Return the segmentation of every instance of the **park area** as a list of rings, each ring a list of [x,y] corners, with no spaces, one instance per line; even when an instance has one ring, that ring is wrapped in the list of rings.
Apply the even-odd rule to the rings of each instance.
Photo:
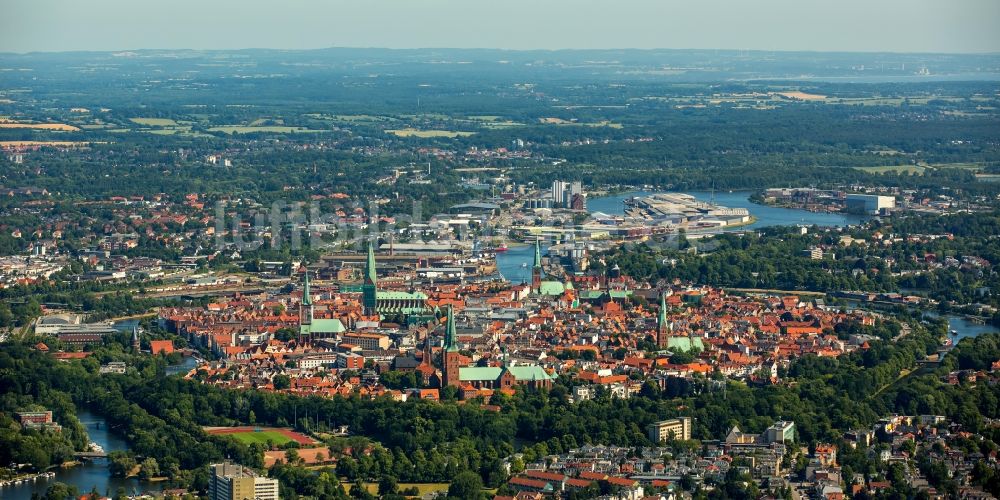
[[[251,426],[242,426],[238,427],[206,427],[205,430],[208,434],[217,435],[230,435],[239,441],[245,444],[260,443],[266,443],[270,442],[276,445],[280,445],[293,441],[303,445],[307,445],[314,444],[316,441],[306,435],[284,428],[257,427]]]

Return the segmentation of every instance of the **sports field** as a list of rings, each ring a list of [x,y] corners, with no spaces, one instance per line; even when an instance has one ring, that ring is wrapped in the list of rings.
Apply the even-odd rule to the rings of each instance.
[[[255,443],[266,443],[270,441],[272,443],[279,446],[293,440],[282,433],[274,431],[261,431],[259,432],[244,432],[229,434],[230,435],[239,441],[247,445]]]
[[[243,426],[239,427],[206,427],[205,430],[208,434],[221,435],[230,435],[242,442],[247,444],[256,443],[266,443],[270,441],[275,444],[280,445],[292,441],[296,441],[301,444],[314,444],[316,441],[306,435],[284,428],[274,428],[262,427]]]

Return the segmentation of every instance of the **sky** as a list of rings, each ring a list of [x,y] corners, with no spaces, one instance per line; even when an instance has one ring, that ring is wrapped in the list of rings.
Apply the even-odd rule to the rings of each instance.
[[[259,48],[300,49],[333,47],[558,49],[569,48],[684,48],[813,51],[1000,53],[1000,0],[433,0],[0,0],[0,52],[162,49],[226,49]]]

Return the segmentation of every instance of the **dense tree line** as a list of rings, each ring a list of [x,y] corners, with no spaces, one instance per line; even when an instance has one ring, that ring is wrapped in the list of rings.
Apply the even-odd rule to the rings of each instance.
[[[474,405],[421,401],[399,402],[383,399],[296,397],[271,392],[226,390],[192,381],[162,376],[162,361],[138,362],[139,376],[97,375],[98,358],[74,363],[58,363],[26,346],[8,345],[0,352],[0,385],[5,395],[54,394],[104,415],[113,429],[123,434],[131,444],[132,464],[142,464],[152,457],[158,470],[180,484],[204,486],[204,465],[227,456],[254,467],[262,465],[262,446],[245,446],[230,438],[206,435],[201,426],[245,424],[293,426],[303,431],[320,430],[346,424],[357,437],[330,441],[331,446],[352,451],[338,462],[335,473],[350,480],[378,481],[387,476],[402,481],[447,481],[463,471],[474,471],[488,487],[503,483],[500,461],[519,450],[530,460],[590,443],[636,446],[649,445],[643,428],[653,421],[677,415],[695,416],[695,438],[721,439],[734,424],[750,432],[761,431],[779,418],[795,420],[801,442],[837,442],[843,431],[871,425],[878,417],[892,412],[948,415],[969,430],[982,430],[984,419],[998,416],[997,389],[984,384],[970,391],[945,385],[935,376],[898,377],[935,348],[943,326],[913,323],[914,332],[895,343],[874,341],[871,349],[832,360],[806,357],[794,362],[784,376],[795,384],[752,387],[729,381],[723,390],[696,392],[665,390],[648,383],[641,397],[618,401],[605,394],[575,405],[567,402],[568,389],[559,383],[550,391],[521,391],[512,397],[497,395],[491,402],[501,407],[496,413]],[[976,366],[998,356],[996,335],[961,344],[945,364]],[[324,479],[281,468],[271,472],[300,494],[334,487],[334,475]],[[48,447],[59,458],[59,446]]]
[[[774,227],[745,234],[724,234],[690,243],[680,236],[672,245],[655,243],[622,246],[609,251],[606,260],[608,266],[618,265],[625,274],[642,279],[677,279],[716,286],[828,292],[855,290],[878,292],[898,292],[901,288],[937,300],[966,305],[977,301],[1000,306],[1000,274],[994,268],[1000,261],[996,238],[1000,215],[994,212],[945,216],[909,216],[871,222],[865,227],[839,231],[811,228],[808,234],[801,234],[797,228]],[[949,232],[955,237],[911,242],[905,237],[910,234],[942,235]],[[886,245],[873,241],[876,233],[901,237],[901,241]],[[826,247],[825,258],[815,261],[805,252],[815,246]],[[986,259],[987,265],[981,267],[961,263],[963,256]],[[842,245],[839,240],[843,235],[863,240],[865,244]],[[959,265],[935,267],[950,257],[959,260]]]

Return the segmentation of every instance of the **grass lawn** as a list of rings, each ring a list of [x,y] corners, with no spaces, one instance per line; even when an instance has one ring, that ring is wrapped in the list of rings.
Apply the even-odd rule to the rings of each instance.
[[[404,129],[388,130],[386,131],[400,137],[434,138],[439,137],[449,138],[462,137],[474,135],[474,132],[439,130],[422,130],[411,128],[406,128]]]
[[[262,431],[258,432],[241,432],[229,434],[224,434],[230,436],[247,445],[255,443],[267,443],[269,440],[275,444],[280,445],[292,441],[292,440],[280,432],[272,431]]]
[[[137,117],[135,118],[130,118],[131,122],[141,125],[149,126],[166,127],[170,127],[178,125],[174,120],[166,118],[151,118]]]

